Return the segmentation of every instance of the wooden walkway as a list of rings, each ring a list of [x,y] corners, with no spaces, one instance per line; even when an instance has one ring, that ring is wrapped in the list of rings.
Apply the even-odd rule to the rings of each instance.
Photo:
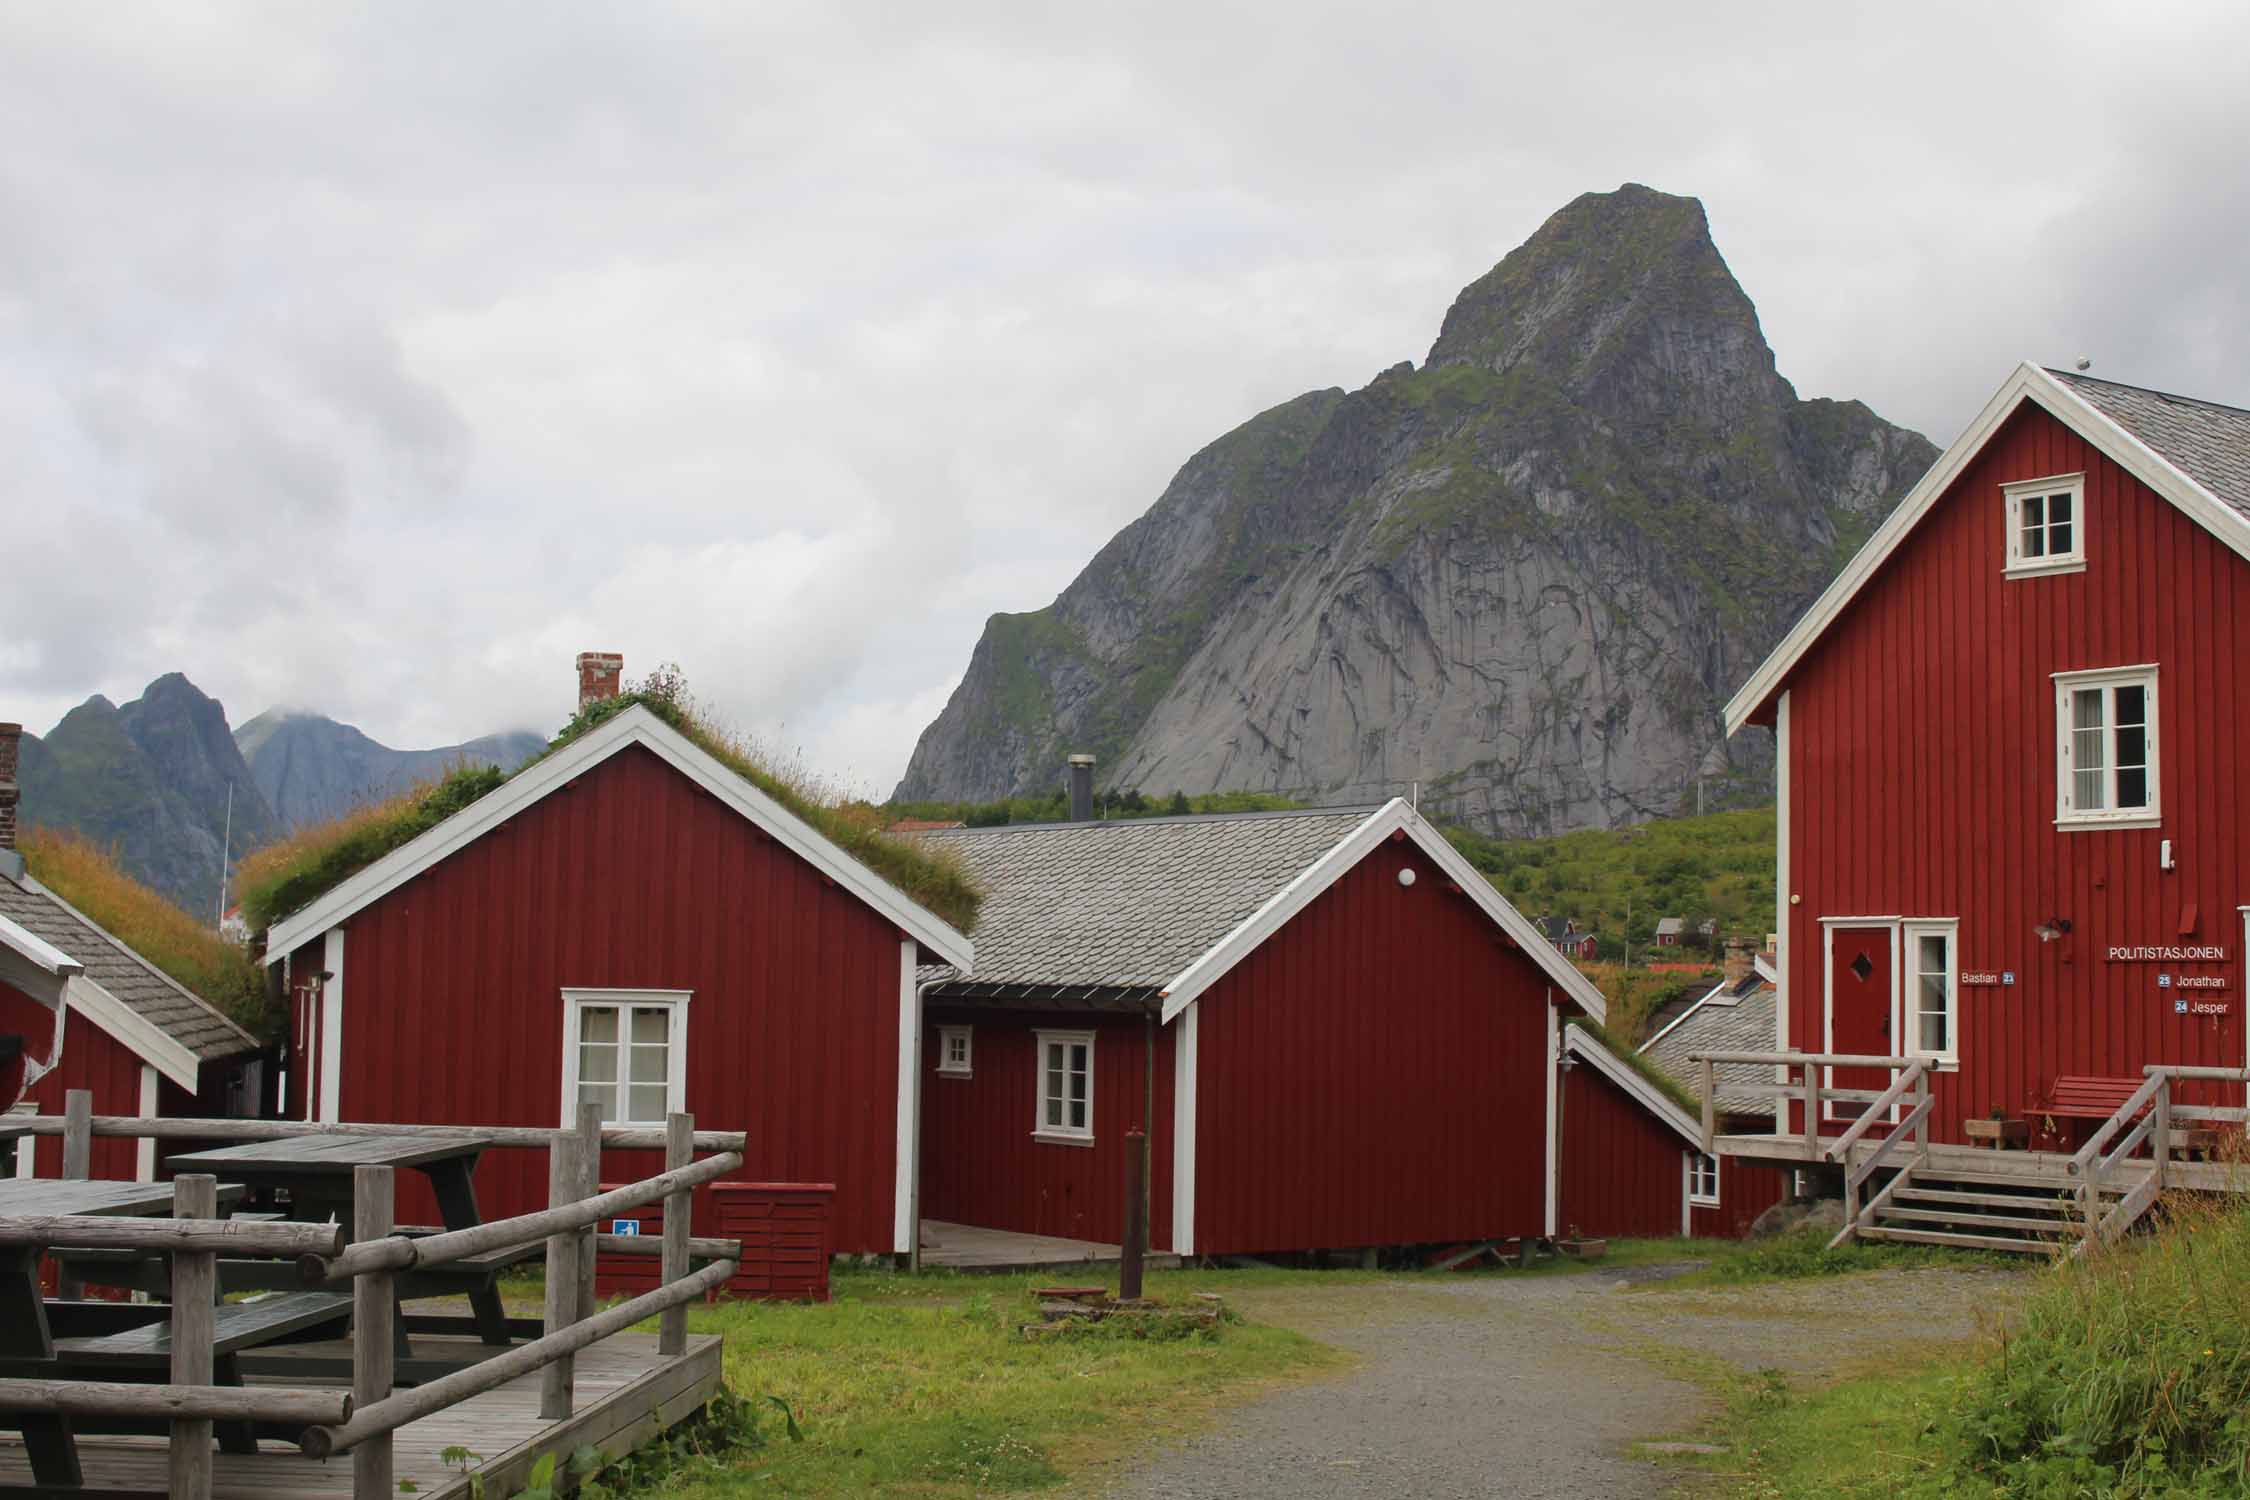
[[[1121,1252],[1120,1245],[1014,1232],[924,1219],[922,1223],[920,1263],[927,1268],[995,1272],[1073,1269],[1087,1271],[1116,1269]],[[1143,1259],[1147,1269],[1170,1269],[1179,1266],[1178,1256],[1152,1252]]]
[[[721,1337],[691,1335],[686,1354],[669,1360],[659,1355],[655,1335],[618,1334],[576,1355],[576,1410],[571,1417],[551,1424],[538,1417],[541,1378],[537,1372],[397,1429],[395,1440],[395,1479],[413,1485],[414,1500],[468,1500],[474,1473],[488,1500],[524,1489],[530,1469],[544,1453],[555,1452],[561,1465],[582,1445],[620,1456],[702,1407],[721,1387]],[[348,1453],[324,1461],[305,1458],[292,1446],[267,1440],[256,1455],[216,1454],[213,1500],[351,1500],[353,1469]],[[161,1437],[128,1437],[81,1435],[79,1447],[88,1489],[162,1496],[167,1490],[167,1442]],[[0,1438],[0,1485],[29,1485],[32,1478],[22,1443],[12,1432]],[[350,1359],[347,1340],[263,1352]],[[441,1453],[456,1445],[478,1455],[470,1472],[443,1462]],[[418,1350],[460,1344],[467,1353],[476,1341],[415,1336]]]
[[[1996,1151],[1963,1144],[1931,1142],[1928,1175],[1941,1176],[1948,1171],[1970,1172],[2062,1187],[2075,1186],[2077,1179],[2068,1172],[2071,1157],[2068,1153],[2036,1151]],[[2166,1181],[2170,1187],[2207,1192],[2250,1193],[2250,1163],[2191,1161],[2174,1158],[2167,1164]],[[1714,1136],[1715,1152],[1777,1165],[1819,1160],[1808,1157],[1802,1135],[1759,1134]],[[1863,1162],[1880,1142],[1862,1138],[1849,1151],[1854,1163]],[[1890,1159],[1905,1164],[1912,1152],[1904,1150]],[[1823,1136],[1822,1147],[1833,1146],[1836,1136]],[[2145,1157],[2136,1164],[2146,1168]]]

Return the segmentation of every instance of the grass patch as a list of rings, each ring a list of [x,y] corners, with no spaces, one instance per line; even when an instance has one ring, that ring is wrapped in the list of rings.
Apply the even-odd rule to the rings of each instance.
[[[691,1329],[725,1334],[729,1386],[744,1397],[782,1396],[800,1423],[804,1441],[774,1444],[745,1455],[728,1471],[694,1474],[666,1486],[667,1496],[719,1496],[737,1493],[971,1495],[1039,1489],[1061,1482],[1067,1470],[1146,1443],[1150,1432],[1190,1423],[1220,1395],[1249,1385],[1332,1366],[1343,1356],[1302,1335],[1248,1321],[1229,1322],[1219,1334],[1158,1341],[1095,1335],[1043,1340],[1021,1339],[1016,1328],[1037,1318],[1028,1291],[1049,1277],[839,1272],[828,1306],[736,1302],[690,1312]],[[1317,1274],[1324,1284],[1378,1279],[1368,1273],[1152,1272],[1149,1294],[1166,1299],[1304,1282]]]
[[[1827,1244],[1831,1231],[1819,1229],[1794,1231],[1758,1241],[1678,1241],[1680,1246],[1712,1246],[1701,1257],[1709,1264],[1663,1284],[1671,1289],[1838,1276],[1864,1271],[1956,1267],[2020,1267],[2020,1257],[1940,1246],[1862,1242],[1857,1240],[1832,1248]]]
[[[809,773],[766,753],[750,739],[720,725],[693,697],[677,667],[660,667],[627,693],[583,707],[524,769],[637,704],[643,707],[908,897],[965,933],[973,929],[982,895],[957,859],[884,832],[885,815],[871,805],[844,800]],[[336,885],[464,809],[510,778],[492,767],[462,767],[386,802],[365,806],[257,851],[243,860],[236,884],[246,921],[254,932],[305,906]]]
[[[1602,1023],[1581,1017],[1573,1019],[1566,1024],[1583,1030],[1622,1063],[1640,1076],[1693,1118],[1700,1118],[1702,1105],[1698,1097],[1629,1044],[1620,1042]]]
[[[162,972],[258,1037],[268,1035],[277,1018],[269,1015],[262,977],[243,947],[222,938],[159,893],[128,876],[108,852],[78,834],[44,827],[24,830],[19,846],[31,875]]]

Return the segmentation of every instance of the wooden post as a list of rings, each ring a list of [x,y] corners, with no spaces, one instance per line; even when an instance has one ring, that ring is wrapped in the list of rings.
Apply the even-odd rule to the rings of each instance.
[[[682,1188],[665,1199],[663,1241],[659,1285],[669,1285],[689,1274],[689,1246],[692,1222],[692,1188]],[[671,1113],[667,1120],[666,1170],[687,1166],[693,1158],[693,1115],[686,1113]],[[665,1310],[660,1319],[659,1354],[668,1357],[684,1355],[687,1343],[687,1310],[685,1304]]]
[[[603,1151],[601,1109],[599,1105],[589,1103],[579,1106],[579,1134],[580,1198],[590,1198],[599,1193]],[[588,1223],[580,1232],[576,1318],[581,1321],[591,1316],[595,1308],[594,1282],[597,1267],[594,1240],[599,1227],[598,1221]]]
[[[1807,1160],[1817,1160],[1819,1155],[1819,1107],[1820,1097],[1819,1066],[1807,1060],[1799,1065],[1803,1069],[1804,1131],[1805,1156]]]
[[[353,1395],[355,1408],[365,1408],[390,1396],[395,1372],[394,1277],[390,1271],[376,1271],[354,1278]],[[353,1171],[353,1240],[360,1243],[388,1237],[395,1227],[395,1173],[391,1166],[359,1165]],[[354,1500],[390,1500],[394,1486],[393,1436],[386,1432],[355,1445],[352,1451]]]
[[[89,1090],[71,1089],[66,1095],[63,1143],[62,1177],[71,1180],[85,1180],[91,1177],[92,1095]]]
[[[581,1240],[577,1230],[565,1230],[547,1238],[544,1295],[544,1333],[553,1336],[577,1321],[578,1260]],[[550,1146],[550,1208],[563,1208],[576,1199],[580,1173],[578,1162],[581,1140],[574,1131],[556,1130]],[[574,1395],[574,1360],[567,1355],[542,1369],[541,1419],[555,1422],[572,1415]]]
[[[216,1255],[212,1252],[180,1250],[172,1254],[170,1382],[175,1386],[210,1386],[214,1381],[215,1308],[217,1297]],[[169,1493],[173,1500],[210,1500],[214,1468],[214,1425],[210,1418],[177,1418],[171,1424],[169,1447]],[[206,1174],[183,1174],[174,1183],[174,1217],[186,1219],[215,1219],[218,1213],[216,1177]],[[71,1103],[74,1110],[87,1096],[74,1091]]]
[[[2167,1076],[2153,1103],[2152,1153],[2156,1183],[2159,1191],[2165,1189],[2170,1154],[2169,1141],[2171,1122],[2170,1080]]]
[[[1699,1061],[1699,1077],[1701,1097],[1701,1149],[1707,1154],[1711,1152],[1714,1144],[1715,1126],[1715,1072],[1713,1063],[1707,1058]]]
[[[1148,1138],[1145,1131],[1135,1128],[1126,1133],[1126,1192],[1123,1242],[1120,1257],[1120,1298],[1127,1301],[1140,1300],[1143,1290],[1143,1264],[1148,1235],[1147,1192],[1148,1166]]]
[[[1923,1111],[1914,1128],[1918,1163],[1926,1166],[1930,1160],[1928,1130],[1929,1111]],[[1930,1071],[1928,1065],[1921,1063],[1918,1067],[1915,1086],[1915,1108],[1920,1109],[1930,1098]]]

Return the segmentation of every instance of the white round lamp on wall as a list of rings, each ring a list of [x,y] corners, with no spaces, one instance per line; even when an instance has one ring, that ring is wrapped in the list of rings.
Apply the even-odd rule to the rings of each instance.
[[[1403,887],[1410,887],[1415,884],[1417,878],[1416,871],[1410,867],[1401,869],[1398,873],[1398,883]]]

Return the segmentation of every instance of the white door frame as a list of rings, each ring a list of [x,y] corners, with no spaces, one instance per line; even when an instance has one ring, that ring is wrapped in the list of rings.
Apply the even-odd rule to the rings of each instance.
[[[1902,993],[1902,934],[1906,919],[1899,915],[1823,917],[1818,920],[1822,929],[1823,965],[1823,1051],[1836,1052],[1833,1036],[1834,1006],[1834,931],[1839,928],[1887,928],[1890,953],[1889,1037],[1892,1056],[1904,1056],[1899,1049]],[[1822,1112],[1824,1122],[1847,1123],[1858,1120],[1858,1115],[1837,1115],[1835,1101],[1823,1099]],[[1833,1067],[1823,1067],[1823,1087],[1834,1087]],[[1895,1123],[1900,1118],[1898,1105],[1893,1104],[1887,1123]]]

